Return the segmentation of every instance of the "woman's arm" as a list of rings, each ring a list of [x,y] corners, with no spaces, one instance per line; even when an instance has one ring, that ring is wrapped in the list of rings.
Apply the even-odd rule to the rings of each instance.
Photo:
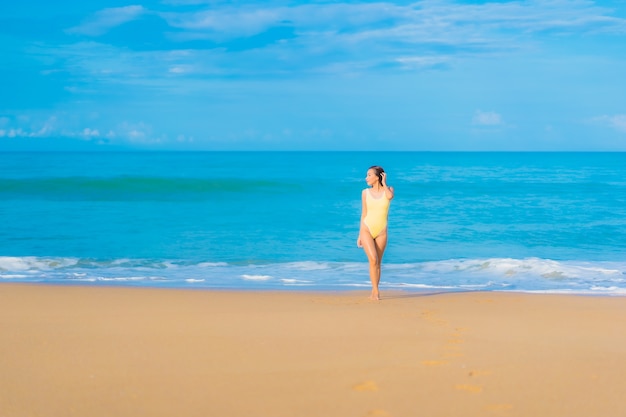
[[[362,248],[361,235],[363,231],[364,223],[364,219],[367,214],[366,195],[366,190],[365,188],[362,192],[362,211],[360,220],[359,233],[357,240],[357,246]]]
[[[384,172],[381,174],[382,178],[382,183],[384,191],[386,196],[389,200],[393,199],[394,195],[394,191],[393,187],[389,187],[386,182],[386,173]]]
[[[366,194],[367,190],[365,189],[363,190],[362,191],[362,206],[361,221],[362,223],[367,214]]]

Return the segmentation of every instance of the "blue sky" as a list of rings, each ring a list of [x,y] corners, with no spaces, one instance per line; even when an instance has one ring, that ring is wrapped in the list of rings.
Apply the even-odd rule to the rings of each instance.
[[[26,0],[0,3],[0,150],[30,149],[103,150],[119,149],[230,150],[571,150],[626,151],[626,1],[421,1],[417,2],[329,1],[224,1],[214,0],[110,1]]]

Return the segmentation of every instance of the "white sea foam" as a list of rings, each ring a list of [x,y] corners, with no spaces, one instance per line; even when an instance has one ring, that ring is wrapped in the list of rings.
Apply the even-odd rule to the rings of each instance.
[[[74,258],[51,258],[29,257],[0,257],[0,271],[15,271],[38,270],[46,270],[71,266],[76,264],[78,260]]]
[[[229,265],[225,262],[202,262],[197,264],[198,267],[203,268],[220,267],[224,267]]]
[[[458,288],[454,286],[436,285],[419,284],[405,283],[397,283],[399,284],[385,283],[383,281],[382,286],[385,286],[401,288],[427,289],[454,289]]]
[[[306,280],[294,279],[286,278],[282,278],[284,279],[280,279],[280,281],[286,284],[299,285],[303,285],[310,284],[314,281]]]
[[[433,262],[424,262],[422,271],[445,273],[462,272],[476,274],[491,274],[503,277],[512,277],[518,275],[533,275],[542,277],[546,279],[554,279],[577,278],[593,276],[623,276],[623,272],[618,268],[610,268],[597,264],[593,265],[587,262],[569,262],[535,258],[516,259],[506,258],[489,258],[485,259],[468,259],[448,260]]]
[[[605,293],[613,295],[626,295],[626,288],[613,286],[607,287],[597,286],[593,286],[592,285],[591,290],[596,293]]]
[[[139,276],[131,277],[104,277],[100,276],[102,277],[97,277],[96,280],[106,282],[110,281],[115,282],[123,282],[138,281],[142,281],[146,279],[146,277]]]
[[[245,280],[254,281],[266,281],[272,279],[272,276],[266,275],[254,275],[244,274],[240,276]]]
[[[30,275],[18,274],[1,274],[0,272],[0,279],[19,279],[28,278],[29,276]]]
[[[116,259],[110,262],[111,266],[120,266],[132,264],[134,262],[129,259],[125,258],[120,258],[122,259]]]
[[[325,262],[305,261],[300,262],[289,262],[286,266],[292,269],[307,271],[322,270],[329,269],[329,263]]]
[[[614,296],[626,296],[626,288],[610,287],[593,287],[586,289],[563,289],[541,290],[518,290],[514,292],[520,292],[534,294],[550,294],[573,295],[591,295]]]
[[[371,285],[368,283],[349,283],[345,284],[341,284],[340,286],[347,287],[357,287],[361,288],[365,287],[369,287]]]
[[[110,260],[101,260],[70,258],[32,257],[0,257],[0,280],[59,283],[68,282],[92,282],[150,286],[175,286],[251,288],[276,288],[291,286],[326,289],[337,288],[369,288],[368,267],[366,262],[330,262],[312,261],[253,264],[234,264],[177,260],[120,259]],[[383,288],[454,291],[484,290],[489,291],[529,291],[586,294],[626,295],[626,262],[564,261],[535,258],[514,259],[510,258],[477,258],[473,259],[456,259],[398,264],[388,263],[383,264]]]

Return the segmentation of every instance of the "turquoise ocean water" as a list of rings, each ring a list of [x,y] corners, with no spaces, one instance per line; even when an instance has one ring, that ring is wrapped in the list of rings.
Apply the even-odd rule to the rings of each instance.
[[[493,290],[615,295],[626,295],[626,153],[254,152],[10,153],[0,153],[0,282],[31,282],[197,288],[316,290],[368,289],[369,285],[366,257],[356,245],[360,212],[360,196],[367,168],[375,163],[384,166],[397,193],[390,210],[389,244],[383,265],[382,289],[445,291]]]

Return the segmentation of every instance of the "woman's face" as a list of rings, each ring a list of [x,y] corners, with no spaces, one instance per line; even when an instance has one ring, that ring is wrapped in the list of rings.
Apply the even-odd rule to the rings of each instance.
[[[367,172],[366,177],[365,179],[367,184],[370,186],[372,186],[378,182],[379,182],[379,179],[374,169],[369,169]]]

